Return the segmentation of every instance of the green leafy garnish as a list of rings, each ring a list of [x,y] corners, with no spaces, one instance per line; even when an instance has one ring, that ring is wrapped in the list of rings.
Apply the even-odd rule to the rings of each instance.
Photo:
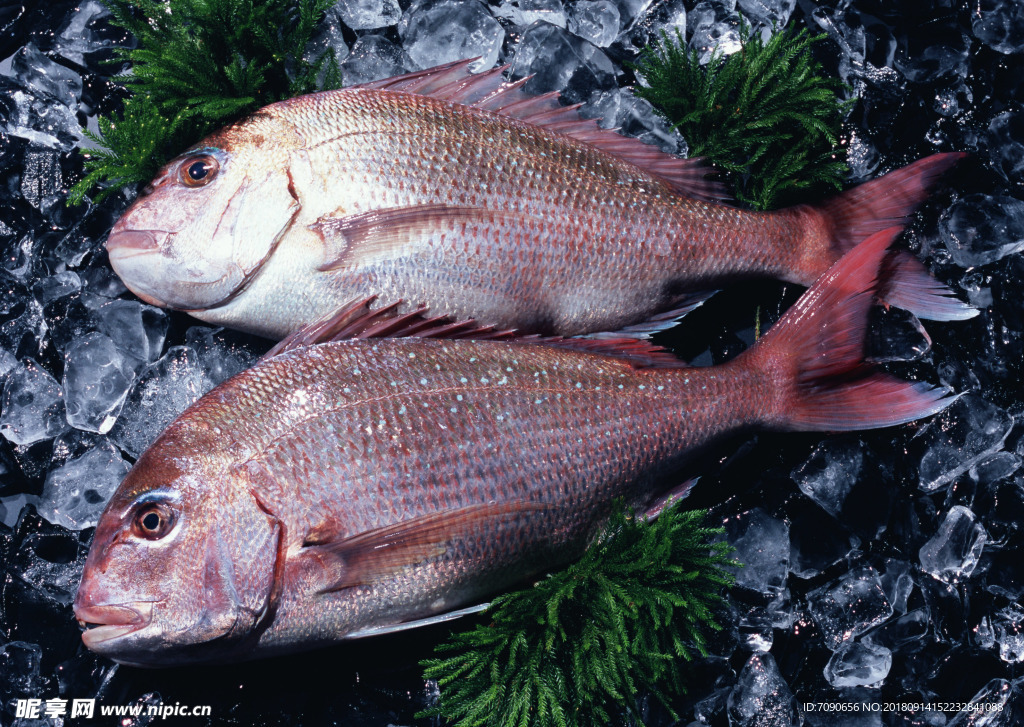
[[[685,692],[681,668],[695,653],[706,655],[706,633],[718,629],[713,610],[734,578],[727,572],[729,545],[710,541],[720,530],[703,525],[707,513],[672,508],[650,523],[620,512],[578,562],[541,580],[535,587],[496,598],[486,613],[489,623],[455,635],[437,649],[442,656],[424,662],[426,677],[438,680],[441,702],[426,716],[442,716],[457,726],[545,727],[605,724],[633,703],[639,692],[649,693],[668,706],[669,695]]]
[[[78,203],[103,181],[106,187],[96,195],[98,199],[136,182],[149,181],[164,162],[217,128],[267,104],[314,91],[321,76],[323,87],[340,87],[340,72],[331,50],[311,59],[306,58],[308,44],[330,0],[104,0],[116,24],[130,32],[137,40],[137,48],[118,48],[117,59],[131,63],[131,74],[117,78],[131,92],[120,112],[99,120],[100,135],[87,134],[101,149],[85,151],[87,175],[73,187],[69,202]]]
[[[741,49],[728,56],[715,51],[707,64],[701,66],[697,49],[688,50],[678,30],[675,39],[664,33],[659,44],[645,51],[635,69],[648,85],[635,91],[661,111],[688,141],[691,155],[703,157],[737,176],[736,199],[763,210],[807,199],[807,193],[841,187],[847,171],[844,149],[839,146],[842,124],[850,104],[837,97],[844,87],[840,80],[823,76],[821,65],[812,57],[811,48],[826,35],[811,36],[806,29],[776,31],[766,43],[758,32],[741,23]]]

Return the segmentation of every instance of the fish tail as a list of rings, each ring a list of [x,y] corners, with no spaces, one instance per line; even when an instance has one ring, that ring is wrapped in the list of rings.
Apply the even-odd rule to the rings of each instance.
[[[886,257],[889,246],[901,230],[898,226],[873,234],[830,268],[761,340],[744,355],[752,371],[767,372],[776,399],[769,409],[769,425],[784,429],[812,431],[846,431],[898,425],[937,413],[956,399],[946,389],[899,380],[865,363],[864,354],[868,312],[886,278],[880,271],[889,271]]]
[[[807,208],[816,221],[817,244],[811,243],[813,247],[823,251],[809,256],[809,267],[817,269],[804,271],[811,280],[833,262],[869,236],[891,227],[905,225],[919,204],[925,200],[939,177],[967,155],[963,153],[942,153],[932,155],[849,190],[819,205]],[[890,263],[892,283],[886,295],[887,302],[908,310],[922,318],[937,320],[963,320],[977,315],[977,310],[957,299],[951,290],[931,276],[922,263],[909,253],[897,252],[892,255]]]

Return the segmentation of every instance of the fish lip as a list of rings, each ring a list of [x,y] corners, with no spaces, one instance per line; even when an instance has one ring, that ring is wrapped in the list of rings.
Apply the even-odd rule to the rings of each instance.
[[[143,629],[152,622],[154,602],[136,602],[131,604],[76,605],[74,612],[80,626],[86,629],[82,635],[83,643],[92,650],[97,646]]]
[[[105,245],[109,255],[123,259],[135,256],[159,251],[160,245],[170,234],[165,230],[115,229],[109,235]]]

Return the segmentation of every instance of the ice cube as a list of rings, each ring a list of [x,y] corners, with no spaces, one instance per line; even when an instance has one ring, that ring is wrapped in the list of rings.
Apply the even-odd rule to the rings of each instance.
[[[104,441],[81,456],[70,460],[61,466],[50,471],[45,483],[38,508],[39,513],[48,520],[72,530],[79,530],[95,526],[106,503],[131,467],[111,443]]]
[[[338,3],[335,7],[342,21],[350,28],[354,30],[376,29],[394,25],[398,22],[401,16],[401,9],[397,0],[346,0]]]
[[[849,439],[827,440],[818,446],[807,460],[792,472],[792,477],[799,489],[835,518],[840,519],[844,502],[860,478],[864,460],[864,446],[859,440]]]
[[[80,582],[88,550],[79,533],[45,521],[29,506],[22,513],[14,532],[7,555],[4,600],[4,608],[0,610],[0,628],[6,636],[15,639],[31,638],[42,646],[47,657],[58,660],[68,657],[80,648],[80,630],[73,618],[71,605]]]
[[[973,102],[973,93],[970,87],[964,83],[957,83],[952,86],[938,91],[934,100],[933,109],[941,116],[949,118],[958,115],[963,110],[970,107]]]
[[[584,116],[597,119],[600,126],[604,128],[616,128],[620,134],[634,137],[659,148],[664,152],[685,155],[688,150],[687,143],[675,129],[654,111],[653,106],[645,100],[637,98],[630,89],[614,89],[594,94],[581,111]]]
[[[747,18],[755,23],[771,28],[773,27],[782,28],[786,25],[796,6],[796,0],[738,0],[738,8]]]
[[[735,11],[735,2],[711,2],[706,0],[697,4],[688,16],[688,22],[692,30],[690,47],[697,50],[700,64],[707,64],[713,55],[723,56],[732,54],[741,48],[738,26],[739,18]]]
[[[127,288],[111,268],[103,266],[90,268],[80,272],[85,290],[96,296],[110,299],[114,299],[128,292]]]
[[[1016,601],[1024,597],[1024,550],[1020,547],[1004,546],[998,549],[992,548],[986,550],[983,561],[986,572],[986,580],[985,591]],[[990,523],[988,530],[990,537],[995,541],[996,529],[1002,523],[995,523],[996,528]],[[1015,533],[1019,526],[1019,521],[1016,517],[1007,530]],[[1017,491],[1017,486],[1009,485],[1006,489],[1012,488]]]
[[[938,578],[952,580],[970,577],[976,567],[988,537],[984,527],[977,521],[973,512],[964,506],[956,505],[951,508],[941,523],[937,532],[919,551],[919,556],[923,570]]]
[[[183,346],[172,348],[158,361],[143,370],[128,397],[110,436],[123,450],[137,458],[142,452],[172,420],[212,387],[212,383],[204,376],[198,355],[193,349]]]
[[[797,577],[805,579],[814,577],[849,555],[854,548],[860,545],[860,540],[851,534],[844,524],[824,515],[817,505],[808,501],[796,500],[789,505],[787,516],[790,525],[790,572]]]
[[[117,45],[128,45],[129,40],[124,31],[117,28],[109,22],[111,15],[107,7],[98,0],[86,0],[77,6],[59,32],[55,40],[55,49],[62,57],[84,66],[94,66],[110,73],[109,69],[94,61],[110,60],[110,51]]]
[[[495,66],[504,38],[504,31],[500,24],[488,13],[483,5],[475,0],[422,0],[411,7],[398,26],[404,49],[415,68],[421,69],[468,58],[481,58],[470,68],[475,72]]]
[[[41,306],[33,297],[29,296],[19,303],[20,314],[16,312],[0,325],[0,345],[4,346],[18,358],[33,357],[42,357],[48,346],[47,335],[49,327]]]
[[[5,248],[2,260],[0,260],[3,270],[10,274],[11,278],[24,281],[30,276],[36,244],[34,235],[26,234],[22,236],[10,228],[12,233],[10,244]],[[0,134],[0,141],[5,140]]]
[[[1017,0],[976,0],[970,4],[972,15],[972,30],[977,38],[990,47],[1003,54],[1013,54],[1024,50],[1024,6]]]
[[[0,421],[0,433],[15,445],[28,445],[55,437],[66,429],[64,393],[59,383],[34,360],[26,359],[9,373],[4,385]]]
[[[852,570],[837,581],[807,593],[808,609],[822,633],[826,646],[834,651],[843,644],[884,622],[893,615],[893,610],[875,568],[868,566]]]
[[[51,60],[38,49],[31,41],[14,55],[11,68],[14,75],[28,90],[41,99],[62,104],[68,107],[76,108],[80,100],[83,88],[82,80],[79,74]]]
[[[325,53],[332,53],[336,63],[340,64],[349,56],[349,48],[344,38],[344,24],[342,17],[343,9],[347,7],[348,3],[340,3],[326,10],[323,19],[314,32],[306,46],[304,53],[304,60],[309,63],[313,63],[322,58]],[[323,87],[323,75],[317,79],[318,87]],[[321,74],[326,73],[326,64],[322,69]]]
[[[908,311],[893,307],[885,308],[877,307],[872,309],[867,346],[868,355],[873,362],[912,361],[920,359],[931,350],[931,338],[918,318]]]
[[[895,613],[906,613],[907,603],[914,586],[914,582],[911,572],[911,564],[905,561],[889,558],[885,562],[885,571],[879,578],[887,598],[892,605]]]
[[[985,141],[993,168],[1008,180],[1018,182],[1024,175],[1024,114],[1012,111],[1006,111],[995,116],[990,123]]]
[[[259,356],[244,340],[244,336],[234,332],[228,332],[221,328],[213,329],[203,326],[188,328],[185,338],[186,345],[197,353],[204,375],[213,386],[250,367],[258,360]]]
[[[528,26],[535,22],[545,22],[563,28],[567,25],[566,13],[561,0],[504,0],[496,7],[492,8],[492,13],[496,17],[505,19],[515,26],[522,27]]]
[[[663,0],[650,6],[627,32],[621,34],[618,42],[625,51],[639,54],[650,46],[661,44],[666,36],[671,43],[677,43],[680,38],[685,39],[687,27],[687,13],[686,6],[682,0]],[[643,77],[637,77],[640,83],[645,84]]]
[[[9,372],[17,366],[17,358],[3,347],[0,347],[0,382],[4,379]]]
[[[609,0],[580,0],[572,8],[568,21],[568,30],[572,33],[600,48],[604,48],[610,45],[619,34],[620,26],[620,18],[618,8]]]
[[[94,311],[93,316],[100,331],[110,338],[120,351],[131,359],[132,366],[136,370],[156,360],[160,356],[170,321],[166,313],[152,306],[129,300],[113,300],[100,306]]]
[[[1013,418],[1005,411],[974,394],[967,394],[961,397],[926,425],[914,438],[925,447],[919,470],[919,487],[929,493],[944,486],[1001,448],[1013,425]]]
[[[924,640],[931,628],[930,609],[925,606],[921,608],[911,610],[898,618],[882,625],[864,636],[862,640],[864,644],[878,645],[905,655],[925,648],[926,644]]]
[[[893,65],[910,81],[916,83],[927,83],[964,77],[968,66],[968,48],[958,30],[955,35],[941,40],[933,37],[928,39],[928,46],[921,48],[908,48],[900,46]]]
[[[1003,661],[1014,664],[1024,662],[1024,608],[1017,604],[1012,604],[994,613],[992,620],[992,625],[995,641],[998,646],[999,656]]]
[[[595,94],[616,88],[615,76],[616,70],[607,55],[592,44],[558,27],[540,22],[532,25],[524,33],[516,47],[512,62],[511,76],[517,79],[526,76],[532,76],[524,88],[531,93],[544,93],[556,90],[561,92],[563,100],[568,103],[585,103]]]
[[[104,434],[111,431],[135,377],[135,372],[131,361],[126,359],[108,336],[96,332],[92,332],[72,342],[65,354],[65,364],[63,386],[66,399],[67,422],[78,429]]]
[[[372,34],[360,37],[353,45],[347,58],[341,66],[343,81],[346,86],[369,82],[403,74],[408,70],[404,64],[402,50],[384,36]]]
[[[779,671],[774,659],[770,653],[754,655],[748,660],[738,676],[736,684],[728,698],[727,711],[730,727],[761,727],[767,725],[774,727],[799,726],[802,722],[795,697]]]
[[[752,652],[767,652],[771,649],[773,642],[773,625],[771,617],[765,608],[758,606],[750,608],[739,620],[739,634],[743,647]]]
[[[846,641],[835,651],[824,669],[824,676],[831,685],[838,688],[875,685],[885,679],[892,667],[892,652],[886,647],[855,641]]]
[[[970,476],[979,487],[986,487],[1004,479],[1011,477],[1021,467],[1022,459],[1020,455],[1009,452],[998,452],[982,460],[970,468],[969,472]]]
[[[635,23],[641,22],[655,0],[613,0],[618,10],[621,22],[624,28],[631,28]]]
[[[970,194],[960,199],[945,211],[940,219],[940,234],[946,247],[957,264],[965,268],[992,263],[1008,255],[1024,250],[1024,201],[1004,195]]]
[[[970,699],[969,703],[948,722],[948,727],[1009,727],[1018,723],[1014,716],[1015,710],[1009,701],[1019,693],[1018,688],[1003,678],[997,678],[990,681]]]
[[[735,569],[736,585],[756,592],[774,597],[782,593],[786,584],[789,561],[789,529],[786,523],[770,515],[760,507],[728,518],[723,524],[727,541],[736,549],[731,556],[741,563],[742,567]]]
[[[39,51],[34,44],[28,43],[16,54],[12,63],[12,70],[22,87],[11,90],[9,94],[11,109],[7,121],[7,132],[46,147],[69,149],[83,138],[76,114],[82,91],[82,80],[78,74],[51,60]]]
[[[19,697],[24,698],[38,698],[42,685],[41,673],[42,649],[38,644],[19,641],[12,641],[0,647],[0,699],[5,703],[9,700]]]
[[[63,202],[64,192],[64,184],[58,154],[55,150],[48,149],[32,144],[24,157],[20,188],[23,198],[44,213],[48,211],[59,201]]]
[[[37,281],[33,286],[33,292],[40,304],[45,308],[49,303],[79,291],[82,286],[81,280],[78,274],[72,271],[63,271]]]

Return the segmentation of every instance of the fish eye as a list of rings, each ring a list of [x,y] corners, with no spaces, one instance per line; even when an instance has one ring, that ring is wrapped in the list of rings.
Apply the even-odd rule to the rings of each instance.
[[[205,185],[215,178],[219,169],[219,163],[213,155],[203,154],[189,159],[182,163],[179,173],[180,179],[186,186],[195,188]]]
[[[138,510],[133,517],[132,530],[135,535],[150,540],[157,540],[166,536],[174,526],[175,519],[174,512],[163,503],[150,503]]]

